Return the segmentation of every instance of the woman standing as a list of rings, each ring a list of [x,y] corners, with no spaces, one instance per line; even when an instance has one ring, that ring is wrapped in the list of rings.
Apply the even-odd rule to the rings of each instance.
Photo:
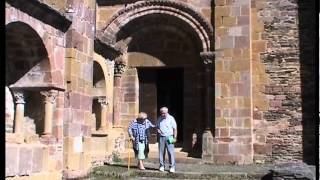
[[[144,170],[143,160],[148,156],[149,148],[148,140],[149,136],[150,129],[151,127],[155,127],[147,118],[147,114],[143,112],[140,112],[137,119],[134,119],[129,126],[128,131],[130,138],[133,142],[133,149],[135,153],[135,156],[138,160],[138,167],[140,170]]]

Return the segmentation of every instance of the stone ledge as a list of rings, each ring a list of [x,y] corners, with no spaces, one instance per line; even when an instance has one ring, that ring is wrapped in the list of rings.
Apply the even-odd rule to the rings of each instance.
[[[6,133],[5,135],[6,143],[18,144],[22,144],[24,142],[24,138],[23,134],[10,133]]]

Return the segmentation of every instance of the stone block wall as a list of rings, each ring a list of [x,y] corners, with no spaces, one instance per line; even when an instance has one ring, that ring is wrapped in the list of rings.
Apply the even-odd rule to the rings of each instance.
[[[66,69],[65,79],[66,83],[64,116],[64,131],[63,129],[64,135],[63,139],[64,145],[64,152],[63,156],[64,162],[64,167],[63,178],[71,178],[85,176],[88,174],[91,166],[90,144],[91,140],[92,100],[91,93],[93,72],[93,48],[94,44],[95,0],[85,0],[81,1],[75,0],[73,1],[67,1],[66,6],[72,8],[74,12],[67,13],[67,16],[72,19],[72,23],[66,34],[66,53],[65,57]]]
[[[27,141],[23,142],[24,140],[23,136],[15,134],[6,134],[6,178],[14,177],[27,176],[32,177],[38,175],[54,175],[58,178],[62,178],[61,169],[62,171],[62,157],[60,156],[61,152],[57,147],[58,145],[53,139],[52,146],[48,145],[44,143],[39,143],[39,138],[30,139]],[[59,149],[62,150],[62,148]]]
[[[66,7],[67,0],[41,0],[42,2],[51,7],[62,13],[65,13],[68,7]]]
[[[137,117],[139,108],[139,83],[137,69],[135,68],[126,68],[125,72],[123,73],[121,78],[122,90],[122,96],[120,101],[121,111],[120,116],[121,114],[120,120],[121,118],[121,126],[125,128],[126,129],[129,125],[130,122]]]
[[[211,21],[212,13],[212,1],[210,0],[178,0],[185,3],[189,6],[190,6],[201,14],[208,22],[213,22]]]
[[[266,155],[270,155],[272,150],[271,145],[266,143],[267,129],[266,131],[267,121],[263,118],[263,114],[269,107],[269,102],[267,98],[264,93],[265,86],[269,84],[270,80],[266,72],[266,68],[261,59],[260,53],[266,52],[267,44],[266,40],[261,39],[264,32],[264,25],[262,20],[258,18],[258,14],[257,9],[261,8],[261,3],[265,1],[251,1],[251,20],[252,24],[251,28],[252,48],[252,62],[253,100],[253,146],[254,154],[253,161],[256,163],[265,163]]]
[[[235,1],[227,0],[215,0],[215,51],[216,51],[215,66],[215,141],[213,149],[213,161],[220,164],[230,163],[239,164],[245,164],[252,163],[253,159],[252,132],[252,106],[251,102],[252,98],[251,86],[252,82],[251,57],[250,19],[250,13],[251,2],[248,0]]]
[[[266,162],[275,162],[302,161],[303,149],[303,139],[301,86],[302,88],[301,73],[301,62],[299,48],[299,32],[298,5],[297,1],[284,0],[270,1],[256,1],[255,6],[253,10],[257,12],[257,19],[258,23],[254,29],[262,29],[259,34],[254,33],[253,36],[259,39],[254,47],[261,52],[257,54],[257,57],[262,64],[260,64],[268,78],[258,79],[259,83],[266,86],[260,86],[259,91],[264,94],[267,100],[268,104],[263,103],[259,106],[256,102],[257,110],[253,113],[257,123],[256,130],[257,128],[256,138],[257,142],[254,147],[256,155],[266,155]],[[258,142],[260,138],[262,142]]]

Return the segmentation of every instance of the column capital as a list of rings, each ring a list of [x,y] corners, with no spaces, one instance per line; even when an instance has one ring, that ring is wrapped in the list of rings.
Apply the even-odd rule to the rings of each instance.
[[[49,102],[53,104],[55,103],[57,95],[58,95],[58,91],[54,90],[49,90],[47,91],[41,91],[40,94],[44,96],[45,100],[45,102]]]
[[[25,99],[23,92],[21,91],[14,91],[13,94],[15,101],[16,104],[25,104],[24,97]]]
[[[126,65],[124,63],[120,62],[115,62],[114,69],[114,75],[116,76],[120,76],[124,73],[125,67]]]
[[[126,63],[126,54],[122,54],[124,55],[118,57],[118,58],[115,59],[114,66],[114,75],[117,76],[121,76],[123,73],[125,69]]]
[[[106,97],[100,97],[99,96],[98,101],[101,105],[101,106],[105,106],[109,104],[109,103]]]
[[[200,52],[200,56],[204,64],[205,65],[209,65],[213,63],[213,60],[215,56],[215,53],[211,51],[207,51],[205,52]]]

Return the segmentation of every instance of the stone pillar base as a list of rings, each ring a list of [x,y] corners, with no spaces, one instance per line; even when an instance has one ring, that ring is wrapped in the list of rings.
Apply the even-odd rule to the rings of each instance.
[[[55,139],[57,138],[50,134],[43,134],[45,135],[41,135],[40,140],[41,143],[49,145],[50,144],[55,144],[57,140]]]
[[[214,149],[213,150],[214,145],[213,136],[210,130],[205,130],[202,137],[202,159],[205,161],[213,161]]]

